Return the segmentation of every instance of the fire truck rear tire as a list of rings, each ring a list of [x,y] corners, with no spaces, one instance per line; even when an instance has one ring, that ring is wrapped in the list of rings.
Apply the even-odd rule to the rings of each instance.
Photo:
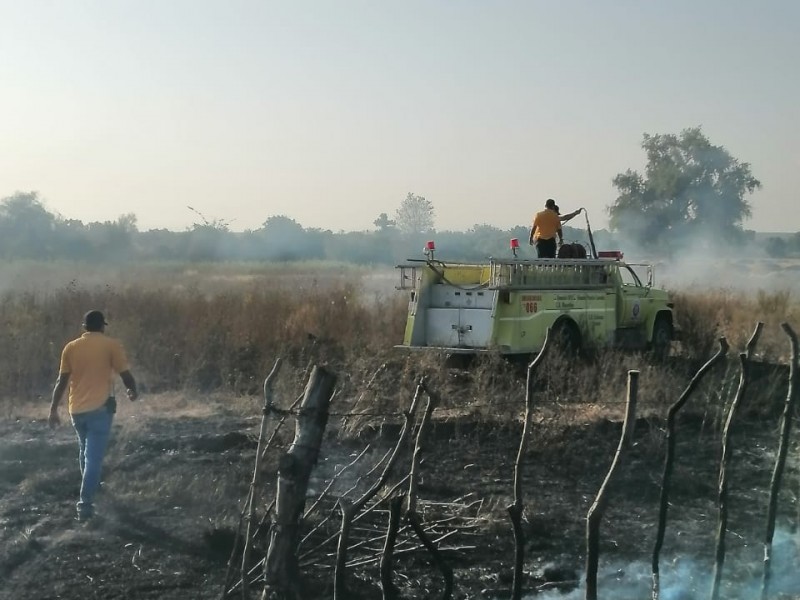
[[[575,356],[580,353],[582,344],[581,334],[580,330],[575,322],[568,318],[564,318],[555,323],[551,332],[556,348],[566,355]]]

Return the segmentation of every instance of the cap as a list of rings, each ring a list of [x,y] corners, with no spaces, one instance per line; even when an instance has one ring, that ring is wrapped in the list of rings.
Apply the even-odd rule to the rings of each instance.
[[[555,200],[551,198],[546,200],[545,206],[546,208],[553,209],[556,205]]]
[[[90,331],[97,331],[107,324],[103,313],[98,310],[90,310],[84,315],[83,324],[84,328]]]

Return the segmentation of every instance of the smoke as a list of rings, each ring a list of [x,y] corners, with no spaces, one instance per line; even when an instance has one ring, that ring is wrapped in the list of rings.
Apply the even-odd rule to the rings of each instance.
[[[760,291],[773,292],[788,290],[794,292],[800,291],[800,261],[794,264],[787,261],[765,258],[743,258],[731,257],[712,260],[692,256],[679,258],[659,263],[657,267],[657,275],[661,287],[678,290],[715,288],[750,294]]]
[[[5,261],[0,264],[0,297],[12,292],[32,293],[36,294],[43,293],[70,285],[87,288],[107,285],[110,281],[108,275],[112,273],[114,284],[122,280],[119,269],[111,266],[101,269],[87,263],[71,263],[55,261]]]
[[[787,290],[800,292],[800,260],[773,258],[769,256],[759,234],[732,229],[723,235],[716,227],[695,224],[690,228],[671,229],[666,236],[659,237],[654,234],[647,242],[637,242],[638,236],[633,233],[649,225],[649,221],[640,215],[633,214],[624,224],[626,228],[613,232],[594,230],[594,237],[597,250],[621,250],[627,263],[646,263],[655,265],[655,286],[672,290],[725,289],[736,292],[753,293],[758,291],[773,292]],[[565,227],[565,239],[581,243],[588,247],[589,239],[578,218]],[[635,269],[644,282],[643,269]]]
[[[628,239],[619,242],[619,249],[624,252],[626,262],[632,263],[641,262],[653,264],[655,268],[655,286],[678,291],[687,290],[722,289],[751,294],[759,291],[772,292],[788,290],[800,292],[800,260],[770,258],[761,246],[752,241],[738,243],[734,240],[723,240],[709,236],[685,236],[675,243],[671,252],[657,252],[650,248],[641,246]],[[643,278],[643,273],[637,270],[638,275]]]
[[[696,600],[708,598],[712,581],[713,565],[710,560],[701,560],[683,556],[661,560],[661,600]],[[724,563],[721,596],[724,600],[760,600],[763,574],[762,548],[759,543],[737,552],[729,552]],[[616,561],[602,567],[598,575],[598,597],[616,600],[640,600],[651,597],[652,589],[651,564],[641,561],[627,563]],[[774,537],[770,598],[796,598],[800,593],[800,571],[797,567],[800,556],[800,536],[779,528]],[[583,600],[586,592],[582,586],[568,592],[550,591],[525,596],[526,600]]]

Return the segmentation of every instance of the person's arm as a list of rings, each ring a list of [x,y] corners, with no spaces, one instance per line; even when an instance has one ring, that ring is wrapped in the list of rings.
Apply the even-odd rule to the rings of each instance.
[[[567,222],[576,216],[580,213],[582,209],[578,209],[578,210],[572,212],[565,215],[559,217],[561,223]]]
[[[560,224],[557,230],[557,234],[559,239],[559,244],[563,244],[563,232],[561,227]]]
[[[138,392],[136,382],[128,367],[128,362],[126,353],[120,341],[114,340],[112,347],[112,366],[119,375],[126,387],[126,394],[131,401],[138,399]]]
[[[60,373],[52,393],[52,397],[48,421],[48,425],[52,428],[54,428],[60,424],[60,419],[58,413],[58,407],[63,396],[67,389],[69,383],[70,375],[69,373]]]
[[[133,376],[128,369],[124,371],[122,373],[121,371],[120,376],[123,382],[126,387],[126,393],[128,397],[131,401],[135,401],[138,397],[138,394],[136,382]]]

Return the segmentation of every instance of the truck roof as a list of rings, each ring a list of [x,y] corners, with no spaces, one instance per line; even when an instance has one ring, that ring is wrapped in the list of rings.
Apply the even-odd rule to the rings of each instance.
[[[434,260],[410,260],[408,264],[397,266],[404,271],[410,269],[415,271],[419,268],[428,268],[440,274],[443,283],[454,283],[458,285],[471,284],[490,289],[564,289],[601,288],[610,285],[609,276],[615,269],[630,266],[621,260],[603,259],[492,259],[483,263]],[[415,274],[407,278],[404,272],[401,281],[408,279],[416,280]]]

